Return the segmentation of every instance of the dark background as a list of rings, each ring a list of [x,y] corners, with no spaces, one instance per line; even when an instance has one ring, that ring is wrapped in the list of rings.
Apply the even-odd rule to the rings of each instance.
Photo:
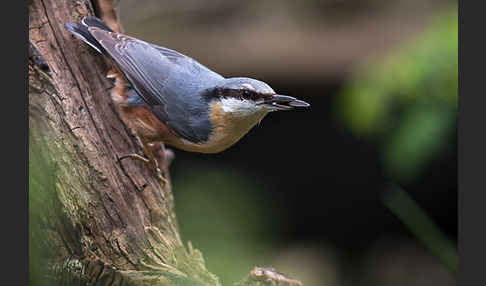
[[[383,202],[382,195],[398,187],[409,194],[453,243],[457,243],[457,145],[456,141],[457,79],[457,39],[444,32],[441,25],[449,19],[457,24],[457,7],[454,1],[395,1],[391,3],[380,1],[176,1],[126,1],[121,1],[121,19],[127,34],[183,52],[225,76],[246,76],[264,80],[280,93],[297,97],[310,103],[311,109],[270,114],[236,145],[219,154],[205,155],[174,150],[176,157],[171,167],[178,219],[184,239],[203,251],[208,268],[220,277],[225,285],[240,279],[254,266],[272,266],[303,281],[305,285],[455,285],[455,277],[441,262]],[[355,122],[367,122],[366,103],[349,108],[362,97],[367,102],[365,90],[384,95],[377,103],[386,103],[387,112],[367,125],[360,125]],[[455,55],[442,51],[444,37],[456,45]],[[450,62],[452,67],[440,65]]]

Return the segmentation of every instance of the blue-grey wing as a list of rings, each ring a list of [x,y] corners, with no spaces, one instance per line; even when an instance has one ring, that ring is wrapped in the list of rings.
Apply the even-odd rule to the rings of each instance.
[[[89,31],[108,53],[140,96],[158,118],[185,139],[195,142],[207,141],[211,128],[207,105],[204,99],[198,97],[197,91],[205,88],[207,84],[223,78],[191,58],[172,50],[147,43],[143,41],[124,35],[111,32],[90,26]]]
[[[210,77],[214,79],[222,79],[223,77],[201,64],[195,60],[185,55],[173,50],[163,47],[152,44],[149,44],[154,48],[169,59],[175,63],[180,63],[184,62],[184,65],[189,66],[197,72],[204,72],[206,77]]]

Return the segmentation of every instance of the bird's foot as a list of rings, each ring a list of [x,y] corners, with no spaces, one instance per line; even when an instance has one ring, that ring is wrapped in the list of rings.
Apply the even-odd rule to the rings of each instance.
[[[156,167],[155,170],[157,178],[161,184],[162,183],[164,186],[169,183],[167,179],[165,178],[164,177],[162,171],[161,172],[160,168]]]
[[[136,159],[142,161],[146,163],[149,163],[150,161],[149,159],[138,154],[134,154],[136,153],[132,154],[125,155],[119,158],[119,162],[120,161],[127,158],[131,158]]]
[[[158,164],[156,160],[151,160],[138,154],[128,154],[119,158],[119,162],[120,161],[127,158],[131,158],[136,159],[142,161],[147,164],[148,167],[155,172],[157,179],[164,185],[168,183],[168,180],[164,178],[161,170],[158,166]]]

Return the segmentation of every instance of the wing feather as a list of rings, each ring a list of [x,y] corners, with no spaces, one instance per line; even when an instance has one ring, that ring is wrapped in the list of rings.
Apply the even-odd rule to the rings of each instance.
[[[202,87],[206,81],[224,79],[220,75],[210,70],[191,58],[172,50],[154,45],[128,36],[104,30],[97,27],[90,27],[89,30],[92,35],[108,53],[143,100],[149,105],[156,116],[163,122],[167,124],[182,137],[193,142],[199,142],[207,140],[211,129],[208,115],[202,111],[207,111],[207,106],[203,106],[203,102],[197,98],[183,98],[189,96],[194,96],[196,89]],[[183,80],[187,85],[180,85]]]

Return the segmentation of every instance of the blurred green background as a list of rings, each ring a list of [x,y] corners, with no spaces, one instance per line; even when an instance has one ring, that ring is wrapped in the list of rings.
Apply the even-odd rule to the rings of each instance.
[[[214,155],[193,154],[175,150],[176,157],[171,168],[177,214],[183,238],[203,252],[209,270],[218,275],[225,286],[241,279],[255,266],[271,266],[301,280],[306,285],[456,285],[456,276],[447,263],[457,258],[444,253],[454,252],[457,239],[457,154],[458,18],[456,1],[439,0],[415,1],[379,1],[375,0],[343,1],[260,1],[212,0],[148,1],[121,0],[121,19],[127,34],[183,52],[225,76],[249,76],[266,81],[278,92],[298,97],[312,104],[310,109],[271,114],[236,145],[224,152]],[[398,187],[412,198],[391,201],[384,199]],[[413,215],[421,210],[429,217]]]

